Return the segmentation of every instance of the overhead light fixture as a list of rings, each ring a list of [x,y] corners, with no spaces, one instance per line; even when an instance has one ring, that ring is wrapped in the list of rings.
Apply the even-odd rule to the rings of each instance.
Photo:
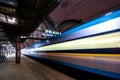
[[[20,38],[27,38],[27,36],[20,36]]]
[[[8,23],[13,24],[17,24],[17,22],[16,18],[12,17],[13,18],[8,18]]]
[[[17,24],[17,18],[11,16],[7,16],[7,19],[8,23],[13,24]]]
[[[17,18],[6,15],[0,13],[0,21],[7,23],[13,24],[17,24]]]
[[[8,46],[4,44],[3,44],[2,46]]]
[[[0,30],[4,30],[2,29],[0,29]]]
[[[6,22],[6,20],[5,15],[0,13],[0,21],[5,22]]]

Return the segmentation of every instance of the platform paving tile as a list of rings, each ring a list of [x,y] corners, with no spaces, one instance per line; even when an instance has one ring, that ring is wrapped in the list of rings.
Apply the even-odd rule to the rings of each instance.
[[[46,66],[35,61],[24,56],[22,56],[22,60],[20,64],[15,64],[15,62],[10,62],[15,60],[11,58],[13,57],[8,58],[9,63],[4,64],[0,64],[0,80],[76,80],[68,76],[53,69]]]

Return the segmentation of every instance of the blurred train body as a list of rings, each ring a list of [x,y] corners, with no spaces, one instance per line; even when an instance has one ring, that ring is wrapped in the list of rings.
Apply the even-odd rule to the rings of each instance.
[[[77,28],[74,28],[57,36],[41,42],[36,43],[28,47],[23,49],[22,52],[23,54],[41,58],[52,60],[64,65],[70,66],[75,68],[98,74],[106,76],[113,78],[120,79],[120,10],[116,10],[116,11],[111,12],[100,17],[90,21],[78,26],[75,27]]]

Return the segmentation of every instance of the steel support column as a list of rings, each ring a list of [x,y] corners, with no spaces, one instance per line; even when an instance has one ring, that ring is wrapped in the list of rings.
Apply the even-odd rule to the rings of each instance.
[[[21,47],[19,46],[21,46],[20,35],[17,36],[16,45],[16,64],[19,64],[21,61],[21,52],[20,51]]]

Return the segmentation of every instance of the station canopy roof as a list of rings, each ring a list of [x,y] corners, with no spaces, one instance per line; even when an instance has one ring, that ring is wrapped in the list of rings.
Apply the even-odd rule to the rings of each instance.
[[[40,24],[45,16],[48,16],[52,18],[57,23],[59,23],[70,17],[71,18],[81,18],[83,22],[84,22],[94,17],[94,16],[98,16],[106,12],[107,12],[117,9],[115,8],[120,8],[120,0],[115,0],[117,1],[111,0],[75,0],[76,1],[72,0],[0,0],[0,41],[9,41],[14,45],[15,45],[18,35],[23,36],[29,36]],[[22,44],[26,39],[27,38],[24,38],[20,40]],[[65,16],[65,14],[68,15],[70,16]],[[71,13],[75,13],[73,14],[71,16]],[[72,10],[74,7],[74,11]],[[49,27],[48,25],[47,27]]]

